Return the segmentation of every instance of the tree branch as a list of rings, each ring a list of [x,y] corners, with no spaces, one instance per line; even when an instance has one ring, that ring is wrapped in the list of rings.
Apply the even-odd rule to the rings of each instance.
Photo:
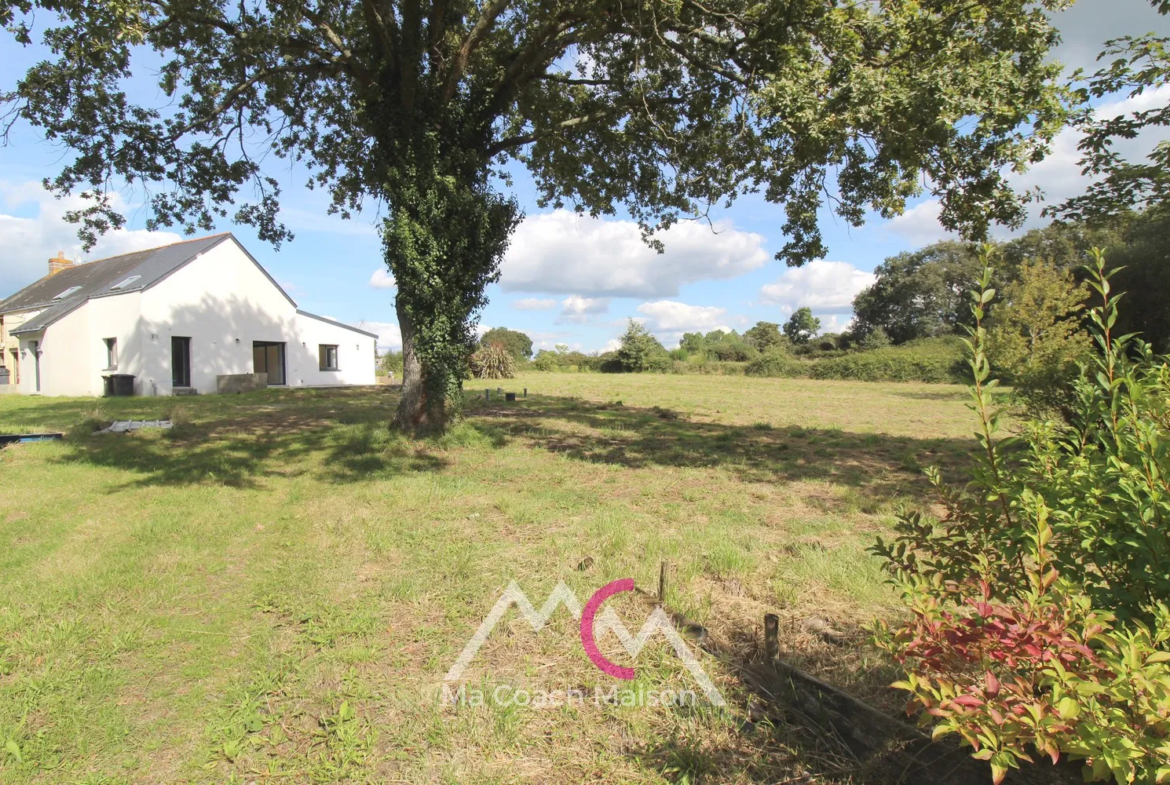
[[[444,83],[442,98],[443,103],[447,103],[453,98],[471,55],[482,39],[492,28],[496,19],[509,5],[510,0],[491,0],[462,44],[448,70]]]
[[[382,48],[385,59],[389,62],[394,57],[395,51],[391,28],[393,24],[393,17],[383,17],[377,6],[375,0],[362,0],[363,7],[368,23],[374,30],[376,36]]]
[[[562,121],[543,131],[536,131],[504,138],[491,145],[487,150],[490,157],[510,149],[527,145],[563,131],[584,127],[601,120],[625,113],[639,104],[645,104],[648,110],[650,104],[666,104],[677,103],[682,99],[658,99],[648,103],[642,98],[612,105],[596,111]]]

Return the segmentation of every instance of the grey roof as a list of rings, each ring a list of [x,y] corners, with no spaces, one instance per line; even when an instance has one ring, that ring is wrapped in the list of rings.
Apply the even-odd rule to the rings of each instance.
[[[380,337],[376,334],[347,324],[299,309],[297,309],[297,314],[316,319],[329,324],[356,332],[376,339]]]
[[[164,279],[200,254],[232,237],[227,233],[176,243],[170,245],[108,258],[68,268],[52,276],[47,276],[0,302],[0,315],[11,312],[44,309],[41,313],[13,330],[12,334],[26,334],[39,332],[92,298],[144,290]],[[125,288],[111,291],[111,287],[133,275],[141,277]],[[80,287],[77,291],[58,301],[52,298],[73,287]]]

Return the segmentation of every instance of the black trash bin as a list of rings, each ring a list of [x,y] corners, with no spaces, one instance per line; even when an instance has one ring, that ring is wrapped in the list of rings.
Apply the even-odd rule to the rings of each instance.
[[[134,395],[134,384],[135,376],[127,374],[112,374],[103,376],[104,384],[104,394],[108,397],[128,397]]]

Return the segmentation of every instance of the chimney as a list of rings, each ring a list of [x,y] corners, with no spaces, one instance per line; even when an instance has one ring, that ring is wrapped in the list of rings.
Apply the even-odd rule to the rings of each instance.
[[[63,251],[59,251],[57,256],[48,260],[49,277],[50,277],[66,269],[73,267],[74,263],[64,257]]]

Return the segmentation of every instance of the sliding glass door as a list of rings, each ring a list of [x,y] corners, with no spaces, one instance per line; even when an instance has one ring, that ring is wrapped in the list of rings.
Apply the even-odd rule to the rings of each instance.
[[[261,342],[253,342],[254,373],[267,373],[267,384],[271,386],[282,386],[286,384],[285,361],[285,343]]]

